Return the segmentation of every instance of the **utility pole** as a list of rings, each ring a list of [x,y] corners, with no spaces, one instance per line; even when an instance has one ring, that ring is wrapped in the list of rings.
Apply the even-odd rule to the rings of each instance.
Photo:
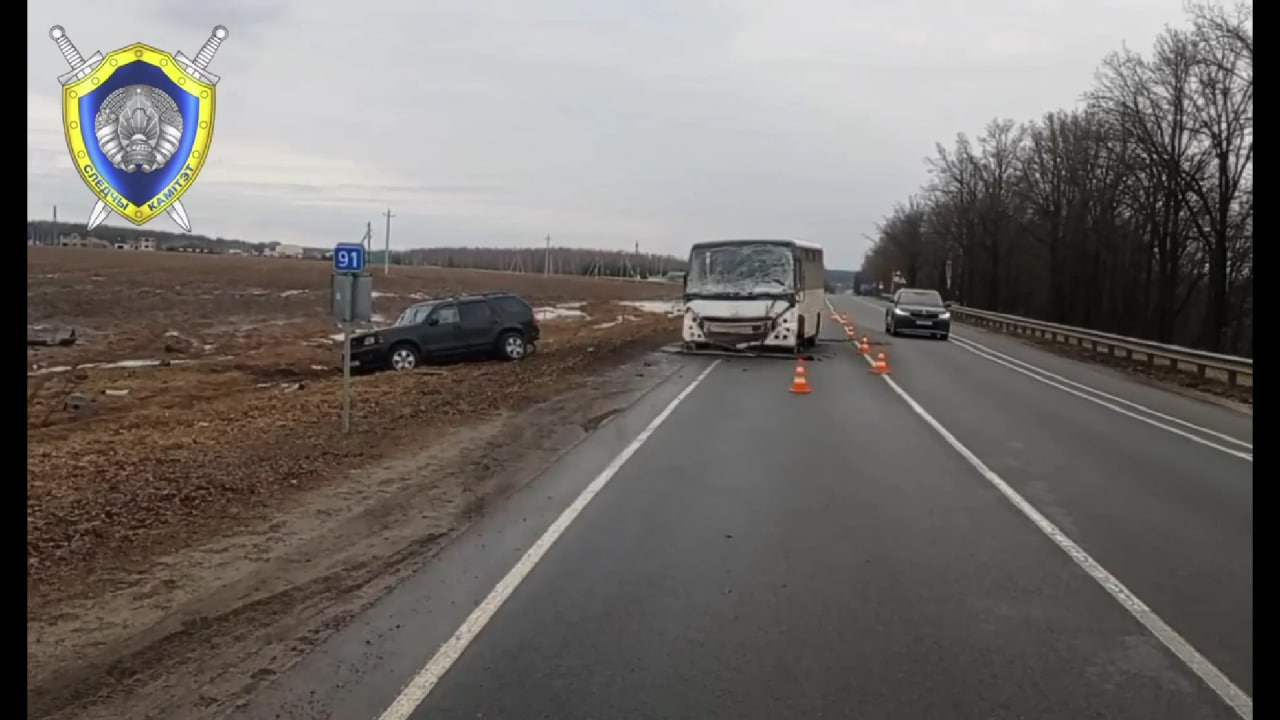
[[[384,261],[384,275],[389,275],[389,261],[390,255],[389,244],[391,225],[391,220],[394,216],[389,208],[385,212],[386,223],[385,230]]]
[[[366,231],[362,239],[362,243],[365,245],[367,254],[372,252],[372,236],[371,221],[367,221],[366,226]]]
[[[549,276],[550,272],[551,252],[551,239],[549,233],[545,240],[546,245],[544,267],[544,276]]]
[[[641,280],[640,265],[640,253],[638,240],[635,244],[635,253],[636,259],[634,271],[635,273],[635,281],[639,282]]]

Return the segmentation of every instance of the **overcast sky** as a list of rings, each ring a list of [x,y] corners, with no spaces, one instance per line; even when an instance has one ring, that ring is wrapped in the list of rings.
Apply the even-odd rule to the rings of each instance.
[[[392,247],[468,244],[511,246],[538,244],[548,232],[557,244],[685,252],[693,241],[729,237],[795,237],[823,243],[832,267],[856,268],[879,218],[926,180],[924,158],[958,131],[977,132],[993,116],[1027,119],[1076,102],[1103,56],[1126,43],[1145,52],[1163,25],[1182,22],[1181,0],[893,0],[879,3],[842,0],[308,0],[62,0],[28,4],[28,216],[85,220],[95,200],[73,171],[62,136],[57,76],[68,69],[47,30],[60,23],[85,56],[139,42],[194,56],[214,25],[225,24],[231,34],[209,68],[220,76],[215,137],[208,164],[184,200],[196,233],[318,246],[359,239],[368,220],[381,244],[384,208],[393,209]],[[168,231],[177,227],[163,216],[152,224]]]

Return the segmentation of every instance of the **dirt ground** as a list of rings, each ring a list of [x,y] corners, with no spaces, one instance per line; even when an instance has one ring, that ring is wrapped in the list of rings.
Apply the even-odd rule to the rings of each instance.
[[[28,248],[28,334],[76,329],[78,341],[73,347],[28,349],[28,718],[218,717],[428,556],[430,550],[532,474],[538,467],[667,373],[670,362],[648,352],[675,338],[679,325],[648,300],[671,299],[679,288],[651,283],[420,268],[394,268],[389,279],[375,275],[375,310],[388,320],[415,299],[464,291],[512,289],[545,309],[539,352],[522,362],[454,365],[425,372],[360,376],[354,382],[353,432],[340,433],[340,378],[335,370],[334,325],[326,319],[328,265],[322,262],[53,248]]]

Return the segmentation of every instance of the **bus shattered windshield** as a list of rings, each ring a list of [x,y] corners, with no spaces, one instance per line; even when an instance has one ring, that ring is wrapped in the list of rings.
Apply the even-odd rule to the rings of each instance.
[[[687,276],[685,293],[687,297],[737,297],[782,295],[794,292],[794,269],[792,253],[789,247],[776,244],[753,243],[696,247],[691,254]]]

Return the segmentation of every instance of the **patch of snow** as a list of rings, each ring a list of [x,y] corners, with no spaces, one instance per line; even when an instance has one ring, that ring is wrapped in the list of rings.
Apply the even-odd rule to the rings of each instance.
[[[625,320],[624,316],[619,316],[614,320],[609,322],[597,324],[592,327],[595,329],[605,329],[616,326],[620,324]]]
[[[166,360],[150,359],[125,360],[112,362],[97,362],[85,363],[74,366],[53,366],[41,368],[37,367],[28,373],[28,377],[65,373],[80,369],[131,369],[149,367],[158,367],[164,365],[178,365],[209,361],[229,359],[233,356],[221,356],[214,358]]]
[[[388,293],[376,291],[372,291],[371,295],[374,299],[381,297],[397,297],[397,295],[393,293]]]
[[[308,290],[300,289],[294,289],[290,290],[287,290],[280,293],[280,297],[288,297],[308,293]]]
[[[588,317],[584,311],[576,309],[586,303],[577,303],[572,307],[566,304],[549,307],[534,308],[534,313],[536,318],[544,321],[550,321],[570,319],[584,319]]]
[[[619,301],[619,304],[625,305],[648,313],[665,314],[669,316],[678,316],[683,314],[683,305],[678,301]]]
[[[136,368],[157,366],[161,364],[162,360],[147,360],[124,360],[111,363],[98,364],[97,367],[108,368]]]

